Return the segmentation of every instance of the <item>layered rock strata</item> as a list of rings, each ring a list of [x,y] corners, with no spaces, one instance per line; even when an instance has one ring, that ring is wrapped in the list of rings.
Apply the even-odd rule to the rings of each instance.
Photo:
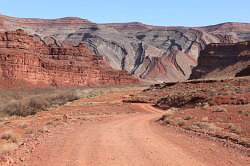
[[[125,70],[136,77],[145,81],[155,82],[172,81],[179,81],[189,79],[192,72],[192,68],[196,66],[200,51],[205,49],[206,45],[212,43],[235,43],[250,40],[250,24],[246,23],[225,23],[211,26],[201,27],[170,27],[146,25],[138,22],[126,23],[97,24],[81,18],[69,17],[57,19],[28,19],[11,17],[0,15],[0,31],[7,31],[11,30],[22,29],[29,34],[36,35],[40,37],[44,42],[48,44],[52,41],[56,42],[58,46],[68,44],[76,46],[83,43],[98,56],[102,56],[114,70]]]
[[[250,41],[245,41],[247,42],[242,42],[231,44],[211,44],[207,45],[205,49],[200,52],[200,55],[198,61],[198,66],[195,67],[192,72],[190,79],[205,78],[222,78],[240,76],[249,76],[250,74],[249,69],[250,71]]]
[[[116,85],[134,83],[138,80],[129,75],[124,71],[115,71],[106,63],[103,57],[94,55],[85,45],[80,43],[76,46],[68,45],[59,45],[51,38],[47,38],[47,43],[38,36],[29,35],[22,30],[16,30],[18,31],[4,32],[0,32],[0,73],[2,78],[10,80],[23,80],[35,84],[45,84],[55,86],[84,86],[107,85]]]

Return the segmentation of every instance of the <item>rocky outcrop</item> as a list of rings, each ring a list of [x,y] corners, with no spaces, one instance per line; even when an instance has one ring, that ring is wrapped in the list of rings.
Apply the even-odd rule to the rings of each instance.
[[[250,76],[250,65],[248,65],[248,66],[237,73],[236,74],[235,76],[238,77]]]
[[[207,42],[200,31],[193,29],[185,29],[181,28],[171,29],[158,29],[152,28],[148,30],[143,29],[142,24],[138,29],[129,27],[129,29],[123,29],[111,26],[112,25],[104,25],[109,27],[109,29],[92,32],[91,35],[84,35],[86,30],[79,30],[77,34],[72,35],[65,41],[72,41],[75,39],[82,39],[98,54],[103,54],[113,68],[120,70],[124,69],[140,78],[144,80],[157,81],[171,81],[184,80],[188,78],[191,72],[192,67],[196,65],[198,55],[200,50],[203,49]],[[211,38],[212,42],[217,40]]]
[[[250,41],[245,41],[247,42],[241,42],[233,44],[211,44],[207,45],[205,49],[201,51],[198,61],[198,66],[194,68],[191,76],[190,79],[205,78],[222,78],[229,77],[242,76],[246,76],[250,75],[249,69],[250,63]]]
[[[250,41],[250,24],[248,23],[226,22],[228,23],[224,23],[210,26],[202,27],[199,28],[202,29],[210,34],[215,35],[221,39],[224,40],[231,42],[235,42],[234,43],[242,41]]]
[[[25,19],[2,16],[0,16],[0,31],[22,29],[29,34],[38,35],[47,44],[54,42],[59,46],[66,44],[70,44],[76,46],[80,43],[84,43],[89,48],[98,56],[103,56],[112,68],[118,70],[125,70],[140,79],[153,82],[176,81],[185,80],[189,78],[193,68],[197,65],[197,60],[199,56],[199,52],[204,49],[207,44],[214,43],[233,43],[250,39],[250,24],[232,23],[228,23],[211,26],[190,28],[182,27],[164,27],[147,25],[135,22],[131,23],[111,24],[96,24],[84,19],[70,17],[50,20],[44,19]]]
[[[128,84],[137,82],[137,80],[131,76],[130,76],[124,71],[115,71],[104,61],[103,57],[94,55],[84,44],[79,44],[76,46],[68,45],[64,44],[60,46],[52,39],[47,38],[48,44],[40,38],[41,37],[29,35],[22,30],[18,30],[16,31],[0,33],[0,60],[1,74],[2,78],[10,80],[23,80],[33,84],[43,84],[55,86],[81,86],[110,85]]]

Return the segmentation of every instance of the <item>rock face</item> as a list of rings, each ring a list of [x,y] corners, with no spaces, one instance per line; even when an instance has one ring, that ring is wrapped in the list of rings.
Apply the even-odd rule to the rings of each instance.
[[[205,78],[223,78],[227,77],[244,76],[249,76],[250,74],[250,41],[245,41],[247,42],[241,42],[233,44],[211,44],[207,45],[205,49],[201,51],[198,62],[198,66],[194,68],[191,76],[190,79]]]
[[[248,23],[243,23],[227,22],[229,23],[224,23],[216,25],[208,26],[204,27],[200,27],[200,29],[202,29],[207,32],[216,36],[222,41],[224,41],[224,43],[233,42],[246,41],[250,41],[250,36],[249,32],[250,28],[250,24]]]
[[[140,79],[153,82],[172,81],[176,81],[185,80],[189,78],[193,68],[197,65],[197,61],[200,51],[204,49],[207,44],[214,43],[231,43],[250,40],[250,24],[232,23],[226,23],[212,26],[188,28],[184,27],[168,27],[152,26],[139,23],[107,24],[96,24],[84,19],[70,17],[50,20],[42,19],[23,19],[4,16],[0,16],[0,31],[22,29],[28,33],[39,36],[47,45],[52,41],[57,43],[58,46],[72,44],[76,46],[80,43],[84,43],[90,49],[98,56],[103,56],[112,68],[118,70],[125,70]]]
[[[76,46],[66,45],[58,45],[53,38],[47,38],[47,44],[38,36],[29,35],[22,30],[16,30],[18,31],[4,32],[0,33],[0,63],[1,61],[0,69],[2,78],[10,80],[21,80],[29,82],[33,84],[43,84],[55,86],[89,86],[110,84],[112,85],[134,83],[138,81],[129,75],[124,71],[115,71],[108,65],[106,63],[101,56],[94,55],[83,43]]]

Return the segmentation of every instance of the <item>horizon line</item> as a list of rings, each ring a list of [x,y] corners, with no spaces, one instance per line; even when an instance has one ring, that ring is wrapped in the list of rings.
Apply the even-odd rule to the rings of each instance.
[[[104,22],[92,21],[91,19],[80,17],[82,16],[66,16],[50,18],[40,17],[22,17],[18,16],[6,15],[0,12],[0,16],[13,18],[20,19],[29,19],[46,20],[56,20],[68,18],[72,18],[78,19],[85,20],[91,23],[100,24],[133,24],[131,23],[138,24],[142,24],[147,26],[164,27],[180,27],[193,28],[206,27],[220,25],[233,23],[246,24],[250,24],[250,22],[232,21],[226,21],[209,24],[203,25],[195,25],[191,26],[185,25],[166,25],[154,24],[146,23],[142,21],[134,20],[136,21],[129,21],[125,22],[119,21],[108,22],[110,21]]]

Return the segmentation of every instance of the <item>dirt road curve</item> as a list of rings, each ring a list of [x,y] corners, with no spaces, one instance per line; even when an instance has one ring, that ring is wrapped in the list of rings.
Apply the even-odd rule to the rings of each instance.
[[[81,125],[73,125],[63,131],[51,134],[44,142],[40,144],[23,164],[26,166],[212,166],[227,166],[234,165],[245,166],[249,165],[249,158],[238,153],[234,153],[234,150],[222,147],[222,145],[203,139],[195,137],[191,137],[184,134],[179,133],[173,129],[163,127],[152,121],[159,116],[160,113],[146,105],[132,105],[132,109],[140,112],[129,114],[125,114],[121,116],[113,116],[110,120],[91,123],[85,123]]]

